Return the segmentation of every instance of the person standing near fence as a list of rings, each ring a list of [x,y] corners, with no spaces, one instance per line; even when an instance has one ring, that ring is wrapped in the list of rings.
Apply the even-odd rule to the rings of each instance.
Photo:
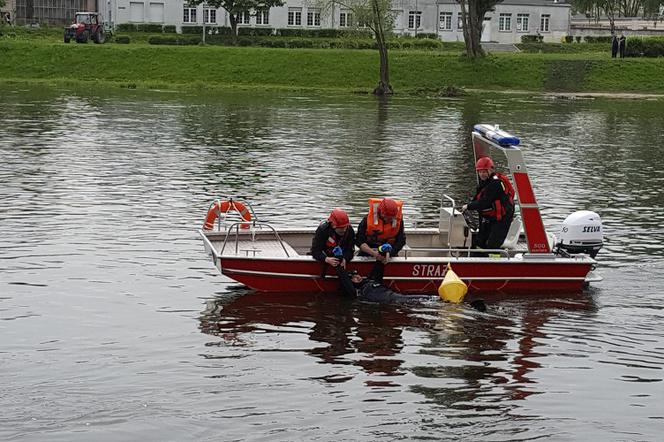
[[[620,58],[624,58],[625,54],[626,43],[626,39],[624,35],[621,35],[619,41],[619,50]]]
[[[619,47],[619,42],[617,37],[614,33],[612,40],[611,52],[611,56],[612,58],[616,58],[618,53]]]

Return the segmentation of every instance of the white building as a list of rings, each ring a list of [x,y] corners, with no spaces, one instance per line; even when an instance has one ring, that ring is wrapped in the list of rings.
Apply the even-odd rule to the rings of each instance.
[[[570,33],[570,5],[558,0],[506,0],[496,6],[495,11],[488,13],[485,19],[482,41],[504,43],[520,43],[522,36],[540,34],[547,42],[560,42],[562,37]],[[173,25],[179,30],[186,26],[230,26],[228,15],[224,9],[209,8],[202,5],[190,6],[184,0],[109,0],[100,2],[100,10],[108,21],[116,25],[124,23],[149,23]],[[436,33],[442,41],[464,41],[460,17],[460,7],[456,0],[394,0],[395,25],[393,30],[398,34]],[[338,7],[325,14],[305,0],[286,0],[284,6],[262,11],[249,11],[241,16],[239,26],[253,27],[314,29],[319,28],[350,28],[354,23],[352,11]]]

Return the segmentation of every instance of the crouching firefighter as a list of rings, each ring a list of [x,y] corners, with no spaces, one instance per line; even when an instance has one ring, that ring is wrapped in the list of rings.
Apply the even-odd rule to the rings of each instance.
[[[379,262],[387,263],[390,256],[396,256],[406,243],[406,237],[404,231],[402,208],[404,202],[386,198],[382,199],[372,198],[369,201],[369,211],[359,224],[357,233],[356,244],[360,250],[359,255],[373,257]]]
[[[462,207],[462,212],[469,210],[475,210],[479,212],[479,231],[473,238],[473,248],[488,249],[500,249],[507,235],[514,216],[514,201],[515,191],[508,177],[495,171],[494,164],[490,157],[483,157],[476,161],[475,168],[479,177],[479,182],[475,196],[472,201]]]
[[[348,216],[344,210],[335,208],[331,213],[326,221],[322,222],[317,229],[312,241],[311,252],[312,257],[323,264],[322,276],[324,276],[328,265],[336,269],[345,269],[347,263],[352,260],[354,253],[355,232],[350,224]]]

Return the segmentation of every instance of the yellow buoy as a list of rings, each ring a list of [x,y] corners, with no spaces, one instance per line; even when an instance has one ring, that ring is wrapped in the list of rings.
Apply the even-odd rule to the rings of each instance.
[[[468,290],[467,286],[456,274],[452,269],[450,265],[444,278],[438,290],[439,295],[443,301],[446,301],[458,304],[462,302]]]

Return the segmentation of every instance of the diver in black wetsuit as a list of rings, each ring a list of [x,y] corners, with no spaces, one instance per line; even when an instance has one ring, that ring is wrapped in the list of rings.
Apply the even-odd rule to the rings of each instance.
[[[355,271],[340,271],[338,274],[341,289],[344,295],[355,298],[361,301],[385,304],[436,301],[440,298],[436,296],[420,295],[403,295],[391,290],[383,284],[383,274],[385,265],[381,261],[377,261],[368,277],[363,277]],[[478,311],[486,312],[486,305],[483,300],[477,299],[468,303]]]

